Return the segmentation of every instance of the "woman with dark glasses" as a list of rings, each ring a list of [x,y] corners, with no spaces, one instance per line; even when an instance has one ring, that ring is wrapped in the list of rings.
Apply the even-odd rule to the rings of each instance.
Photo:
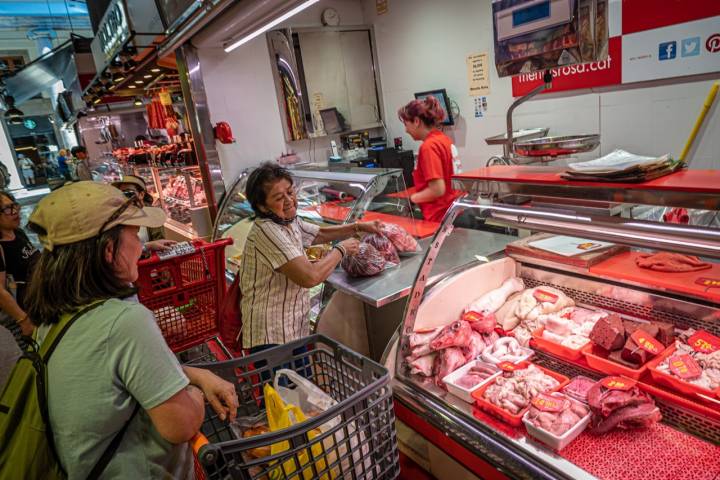
[[[147,187],[145,181],[140,177],[133,175],[124,175],[122,180],[112,183],[112,186],[122,191],[127,198],[137,197],[144,206],[153,206],[153,198],[147,191]],[[146,228],[142,227],[139,232],[139,236],[147,251],[160,251],[168,249],[175,245],[175,241],[165,239],[164,229],[162,227],[158,228]]]
[[[0,308],[3,314],[0,318],[8,319],[18,327],[22,330],[23,335],[30,335],[32,331],[32,325],[23,307],[23,303],[26,283],[29,279],[32,266],[39,253],[20,227],[20,207],[11,194],[0,191]]]
[[[32,334],[33,328],[24,307],[24,298],[26,283],[29,279],[32,266],[39,254],[26,235],[19,227],[20,223],[20,208],[13,196],[0,190],[0,326],[0,374],[0,390],[3,385],[13,366],[21,354],[21,349],[26,345],[23,337]]]

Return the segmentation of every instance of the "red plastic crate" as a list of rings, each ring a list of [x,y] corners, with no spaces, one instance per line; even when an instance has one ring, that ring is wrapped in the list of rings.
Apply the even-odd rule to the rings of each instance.
[[[504,409],[499,407],[485,399],[483,395],[488,388],[496,382],[494,380],[487,383],[472,393],[472,397],[475,399],[477,407],[501,419],[511,425],[518,427],[522,426],[522,417],[529,409],[529,405],[523,409],[516,415],[515,415]],[[552,392],[558,391],[570,382],[569,378],[563,375],[547,369],[536,364],[531,364],[547,375],[551,376],[559,382],[558,386],[547,391]]]
[[[573,349],[546,339],[543,337],[543,333],[546,327],[541,327],[532,333],[532,339],[538,348],[555,355],[559,357],[575,361],[583,356],[583,350],[584,346],[578,349]]]
[[[175,352],[182,351],[201,343],[218,334],[221,330],[218,324],[218,313],[226,292],[225,267],[224,251],[226,246],[232,244],[232,239],[225,239],[210,243],[201,240],[192,242],[196,249],[194,253],[162,260],[155,255],[138,263],[139,277],[136,283],[139,301],[154,313],[159,326],[170,348]]]
[[[659,370],[658,367],[664,360],[674,354],[676,349],[674,344],[655,358],[648,362],[648,369],[655,383],[668,386],[686,395],[693,397],[697,395],[704,395],[714,399],[720,397],[720,388],[713,390],[709,390],[688,382],[686,382],[675,376]]]

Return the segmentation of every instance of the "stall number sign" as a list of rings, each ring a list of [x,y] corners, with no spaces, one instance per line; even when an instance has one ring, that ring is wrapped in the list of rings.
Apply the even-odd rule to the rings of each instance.
[[[639,347],[648,352],[654,355],[658,354],[664,349],[664,345],[659,341],[650,335],[646,332],[638,328],[631,336],[631,337]]]
[[[709,354],[718,350],[720,350],[720,338],[717,337],[703,330],[700,330],[690,336],[687,343],[697,352]]]
[[[669,359],[669,367],[672,373],[684,380],[689,380],[697,378],[702,374],[702,370],[694,359],[689,354],[684,354],[680,355],[675,355]]]
[[[631,389],[635,386],[636,382],[632,380],[619,377],[612,376],[603,378],[601,381],[601,385],[608,389],[613,390],[621,390],[626,391]]]
[[[564,410],[568,401],[564,396],[552,396],[545,393],[541,393],[533,398],[531,402],[534,407],[541,411],[548,412],[560,412]]]
[[[111,58],[127,39],[129,35],[129,28],[124,4],[122,0],[115,0],[109,7],[98,29],[96,40],[99,41],[100,47],[106,59]]]

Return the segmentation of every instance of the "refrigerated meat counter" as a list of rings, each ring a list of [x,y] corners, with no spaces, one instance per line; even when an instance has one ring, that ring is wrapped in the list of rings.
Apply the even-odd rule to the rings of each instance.
[[[505,194],[570,198],[572,193],[585,200],[631,202],[658,206],[719,209],[720,182],[698,184],[695,179],[716,178],[719,172],[684,172],[650,185],[563,185],[552,170],[527,167],[535,177],[545,175],[543,184],[525,185],[523,180],[507,182],[508,167],[494,167],[465,175],[461,182],[470,194],[455,203],[431,243],[416,278],[400,329],[384,354],[385,363],[396,373],[393,382],[397,418],[481,478],[612,479],[715,479],[720,473],[720,388],[689,387],[662,370],[679,344],[670,343],[665,351],[634,369],[613,361],[590,339],[576,350],[551,346],[543,334],[544,325],[529,313],[513,326],[520,308],[506,300],[543,303],[548,297],[568,299],[572,302],[563,312],[588,311],[603,319],[617,316],[630,331],[630,324],[669,325],[677,339],[686,339],[693,332],[706,332],[707,338],[720,338],[720,299],[713,290],[720,282],[712,283],[720,253],[720,230],[709,228],[574,213],[565,201],[562,209],[540,208],[503,203]],[[492,301],[495,330],[482,338],[508,334],[530,349],[530,360],[509,362],[514,370],[536,369],[557,376],[556,391],[571,379],[582,376],[591,384],[603,378],[616,377],[630,387],[638,404],[646,405],[646,415],[631,418],[646,428],[611,429],[598,435],[610,426],[601,414],[595,414],[590,426],[562,449],[535,432],[519,416],[506,414],[515,407],[505,404],[507,411],[499,413],[492,386],[505,384],[518,373],[493,373],[485,383],[464,391],[453,383],[475,358],[481,364],[490,361],[466,344],[458,351],[449,353],[464,327],[460,320],[474,321],[473,310]],[[632,248],[587,268],[530,256],[471,262],[432,286],[426,284],[435,261],[460,230],[453,223],[463,211],[515,228],[627,245]],[[627,257],[656,249],[698,256],[710,266],[672,281],[672,273],[645,275],[646,279],[628,274]],[[514,297],[489,299],[485,294],[502,290],[513,278],[521,284]],[[460,373],[437,378],[437,367]],[[527,399],[521,414],[536,406]],[[698,281],[698,289],[686,288],[693,278]],[[412,356],[419,349],[431,358]],[[421,343],[429,334],[437,343]],[[529,172],[514,170],[517,179]]]

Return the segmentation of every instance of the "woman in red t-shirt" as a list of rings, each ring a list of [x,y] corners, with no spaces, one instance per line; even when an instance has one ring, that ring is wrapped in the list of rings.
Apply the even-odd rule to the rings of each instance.
[[[416,167],[413,173],[413,179],[416,192],[410,196],[410,200],[419,206],[426,220],[440,222],[454,200],[459,196],[459,192],[453,191],[451,185],[451,178],[453,174],[452,140],[436,127],[445,119],[445,112],[436,98],[431,95],[422,100],[413,100],[398,111],[399,118],[404,123],[406,131],[414,140],[423,142],[419,149]]]

